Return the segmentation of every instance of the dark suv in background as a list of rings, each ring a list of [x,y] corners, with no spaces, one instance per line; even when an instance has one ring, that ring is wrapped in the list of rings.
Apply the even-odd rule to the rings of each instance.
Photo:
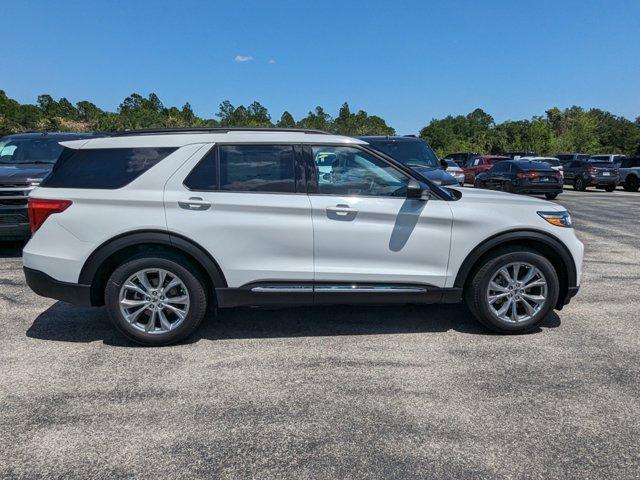
[[[584,160],[574,160],[564,164],[564,183],[573,185],[573,188],[578,191],[584,191],[589,186],[594,186],[610,192],[614,191],[620,180],[619,173],[617,166],[610,162],[603,162]]]
[[[29,194],[52,169],[63,148],[58,143],[69,140],[76,140],[105,135],[89,133],[23,133],[10,135],[0,138],[0,240],[10,240],[25,239],[30,236],[29,220],[27,210],[27,198]]]
[[[555,199],[563,190],[562,174],[545,162],[526,160],[508,160],[498,162],[489,169],[476,175],[473,187],[504,191],[511,193],[538,194],[544,194],[547,199]]]
[[[439,160],[429,145],[423,140],[414,136],[363,136],[358,138],[368,143],[372,148],[389,156],[416,171],[437,185],[444,186],[459,186],[458,180],[444,170],[449,166],[444,162]]]

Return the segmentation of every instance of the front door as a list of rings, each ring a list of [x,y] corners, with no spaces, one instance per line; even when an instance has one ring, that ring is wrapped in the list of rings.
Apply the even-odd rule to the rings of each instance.
[[[314,264],[316,288],[344,288],[344,284],[374,284],[385,286],[416,284],[444,287],[447,277],[452,217],[448,202],[434,198],[428,200],[406,199],[406,193],[409,177],[402,171],[366,150],[353,146],[314,146],[307,149],[307,156],[317,180],[309,194],[314,228]]]

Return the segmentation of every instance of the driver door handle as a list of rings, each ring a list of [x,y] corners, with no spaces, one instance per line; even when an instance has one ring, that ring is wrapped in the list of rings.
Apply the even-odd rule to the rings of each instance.
[[[178,201],[179,207],[185,209],[190,210],[194,210],[198,211],[207,210],[211,207],[212,203],[200,197],[190,197],[189,199],[183,200]]]
[[[334,207],[327,207],[326,210],[328,212],[333,213],[337,215],[346,216],[346,215],[358,213],[358,209],[352,208],[348,205],[344,204],[339,204]]]

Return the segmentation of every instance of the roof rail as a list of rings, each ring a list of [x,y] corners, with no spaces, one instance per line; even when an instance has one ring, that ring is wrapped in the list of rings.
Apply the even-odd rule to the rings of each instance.
[[[330,135],[330,133],[321,130],[309,129],[285,128],[272,128],[234,127],[196,127],[194,128],[169,128],[147,129],[134,129],[115,132],[112,136],[148,135],[155,135],[179,133],[189,134],[190,133],[218,133],[241,132],[289,132],[294,133],[317,134]]]

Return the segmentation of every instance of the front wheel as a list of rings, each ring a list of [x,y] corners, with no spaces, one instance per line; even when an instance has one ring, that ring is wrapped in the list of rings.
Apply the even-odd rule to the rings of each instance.
[[[118,330],[131,340],[144,345],[157,346],[172,344],[184,339],[194,331],[203,319],[207,308],[207,297],[204,282],[190,270],[178,263],[181,259],[157,256],[137,258],[128,261],[116,269],[108,280],[105,293],[105,301],[111,321]]]
[[[625,178],[624,189],[625,191],[634,192],[638,191],[640,184],[638,177],[634,175],[628,175],[626,179]]]
[[[551,200],[555,199],[558,195],[558,193],[546,193],[545,196],[547,199]]]
[[[473,274],[465,292],[465,302],[475,317],[484,325],[490,329],[502,333],[521,333],[533,329],[543,321],[555,306],[559,293],[559,283],[558,276],[552,264],[538,252],[526,249],[512,249],[497,252],[486,260]]]

